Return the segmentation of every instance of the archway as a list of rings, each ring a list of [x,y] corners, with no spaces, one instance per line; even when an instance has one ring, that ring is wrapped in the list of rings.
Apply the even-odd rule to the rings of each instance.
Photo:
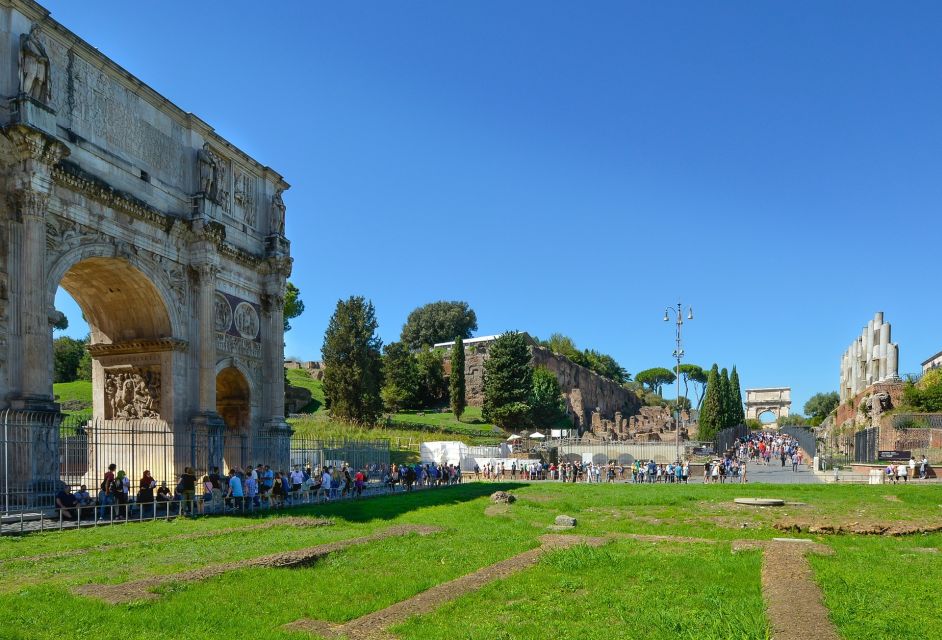
[[[778,416],[774,409],[767,409],[758,412],[758,421],[764,425],[771,425],[777,422]]]
[[[234,467],[244,468],[251,463],[248,457],[249,444],[248,437],[251,430],[251,393],[249,383],[241,371],[231,364],[218,372],[216,379],[216,404],[217,412],[224,420],[226,427],[224,438],[223,463],[226,469]]]
[[[58,285],[69,294],[81,310],[89,332],[88,351],[92,358],[92,409],[94,417],[107,420],[160,419],[172,420],[172,388],[162,386],[162,373],[172,371],[171,353],[182,341],[174,339],[170,314],[164,297],[149,276],[122,258],[96,256],[83,259],[71,265],[62,275]]]

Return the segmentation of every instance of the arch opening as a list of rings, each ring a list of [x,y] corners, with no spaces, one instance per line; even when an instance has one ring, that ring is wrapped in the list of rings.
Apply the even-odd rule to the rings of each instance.
[[[231,365],[222,369],[216,376],[216,410],[225,423],[223,461],[225,470],[235,467],[244,468],[251,463],[248,458],[248,436],[251,430],[251,393],[248,381],[239,369]]]
[[[763,425],[770,425],[776,423],[778,419],[778,415],[774,410],[770,409],[766,409],[759,412],[757,418]]]
[[[92,257],[83,260],[69,267],[58,285],[67,292],[81,309],[88,326],[91,345],[114,344],[126,341],[148,339],[172,338],[172,330],[169,312],[158,289],[144,273],[125,260],[118,258]]]

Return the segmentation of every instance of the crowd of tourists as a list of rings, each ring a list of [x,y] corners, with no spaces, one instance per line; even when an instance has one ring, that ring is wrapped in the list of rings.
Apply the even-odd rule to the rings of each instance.
[[[234,467],[221,474],[218,466],[199,477],[191,467],[184,468],[172,489],[165,480],[158,483],[149,470],[145,470],[135,486],[126,472],[110,464],[94,494],[84,484],[75,492],[63,484],[55,496],[55,504],[63,520],[121,520],[186,514],[238,512],[262,509],[277,509],[296,504],[316,503],[345,498],[361,498],[372,480],[374,489],[410,490],[415,486],[429,487],[460,482],[460,470],[451,465],[416,465],[412,467],[372,463],[356,470],[346,463],[314,469],[295,464],[291,471],[275,470],[268,465],[259,464],[255,467]]]
[[[444,486],[462,483],[462,473],[459,465],[449,464],[416,463],[412,465],[402,465],[392,464],[388,471],[383,473],[383,485],[393,491],[399,490],[410,491],[415,487],[425,487]]]
[[[611,460],[608,464],[574,461],[555,463],[544,463],[532,461],[522,461],[518,468],[517,461],[511,461],[509,465],[504,461],[489,461],[482,466],[475,464],[474,470],[476,479],[493,480],[548,480],[573,483],[613,483],[617,482],[646,483],[687,483],[690,476],[690,465],[687,461],[663,464],[659,464],[652,460],[644,461],[636,460],[630,464],[621,464]]]

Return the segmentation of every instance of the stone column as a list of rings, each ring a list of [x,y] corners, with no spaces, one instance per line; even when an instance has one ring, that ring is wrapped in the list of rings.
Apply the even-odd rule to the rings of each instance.
[[[214,310],[214,300],[218,267],[213,260],[205,257],[196,266],[199,279],[197,301],[198,335],[198,410],[191,422],[194,432],[193,437],[198,442],[206,442],[208,467],[221,466],[224,453],[224,439],[225,423],[216,410],[216,377],[215,372],[216,354]]]
[[[212,263],[204,263],[197,266],[199,277],[198,302],[199,352],[198,358],[199,367],[199,414],[216,414],[216,377],[215,373],[216,353],[214,310],[214,301],[218,271],[218,266]]]
[[[48,135],[27,125],[15,124],[3,129],[2,134],[11,142],[14,152],[14,164],[10,180],[10,189],[13,218],[10,223],[9,279],[10,301],[9,354],[11,405],[18,409],[56,412],[59,407],[53,402],[52,385],[52,300],[46,286],[46,225],[47,205],[52,189],[52,171],[55,164],[70,153],[67,147]]]

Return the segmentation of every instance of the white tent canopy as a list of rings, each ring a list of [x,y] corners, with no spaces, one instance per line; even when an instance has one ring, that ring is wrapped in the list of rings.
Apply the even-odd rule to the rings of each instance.
[[[523,438],[522,437],[518,435],[514,434],[507,438],[508,441],[518,440]]]
[[[537,431],[533,433],[528,437],[533,438],[545,438],[545,435]]]

